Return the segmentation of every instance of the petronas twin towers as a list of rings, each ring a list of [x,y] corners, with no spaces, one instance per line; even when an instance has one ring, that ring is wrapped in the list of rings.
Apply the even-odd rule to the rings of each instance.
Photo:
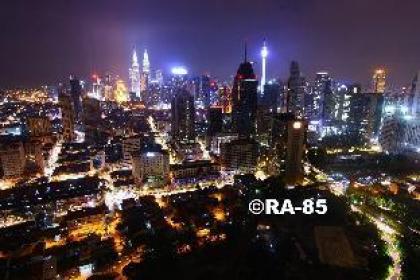
[[[142,70],[140,73],[140,67],[137,55],[136,48],[133,48],[132,59],[132,64],[130,69],[129,67],[130,90],[136,94],[136,97],[141,97],[141,93],[147,90],[149,76],[150,70],[150,64],[147,50],[144,51],[143,58],[142,66]]]

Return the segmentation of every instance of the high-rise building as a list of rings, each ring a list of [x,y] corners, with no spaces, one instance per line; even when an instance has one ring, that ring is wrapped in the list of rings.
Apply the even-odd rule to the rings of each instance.
[[[88,94],[89,96],[95,98],[99,100],[103,100],[104,96],[104,85],[102,81],[98,75],[97,74],[93,74],[95,75],[92,75],[92,91],[89,93]]]
[[[101,115],[100,101],[95,98],[85,97],[82,102],[83,108],[83,122],[85,130],[85,141],[89,143],[94,143],[98,141],[100,132],[101,124],[102,120]]]
[[[264,95],[266,82],[266,61],[268,54],[268,49],[266,45],[266,41],[264,39],[263,44],[263,46],[261,50],[262,63],[261,86],[261,95],[265,96]]]
[[[5,178],[16,178],[23,175],[25,166],[25,153],[24,148],[22,142],[12,142],[14,143],[9,143],[3,146],[0,151],[0,161],[2,165],[3,173]]]
[[[200,91],[199,89],[200,97],[201,101],[202,101],[205,108],[209,108],[209,107],[211,103],[210,95],[211,93],[211,81],[209,76],[207,75],[202,75],[200,81]]]
[[[282,104],[281,104],[283,89],[282,83],[274,80],[273,80],[264,85],[264,94],[262,98],[262,105],[266,111],[273,113],[277,113],[278,109],[280,109]]]
[[[240,64],[236,75],[234,81],[232,92],[232,102],[233,100],[232,114],[233,130],[241,136],[239,137],[251,137],[255,134],[256,128],[257,102],[257,91],[258,83],[251,63],[247,60],[246,47],[245,49],[245,57],[244,62]]]
[[[164,79],[162,70],[159,70],[159,69],[155,71],[155,79],[156,81],[159,86],[163,86],[164,82]]]
[[[303,117],[304,109],[304,100],[306,88],[306,84],[305,79],[301,74],[299,67],[299,65],[296,61],[292,61],[290,68],[290,76],[288,80],[287,104],[287,112],[294,113],[298,117]]]
[[[171,129],[171,133],[174,140],[181,142],[194,142],[196,134],[195,131],[195,112],[194,99],[193,95],[186,90],[182,88],[178,88],[174,98],[172,99],[171,110],[172,118]]]
[[[71,97],[66,94],[62,91],[59,95],[59,106],[61,110],[62,124],[63,132],[62,130],[63,135],[63,139],[68,142],[75,140],[74,128],[75,124],[74,125],[75,119],[75,113],[73,103]]]
[[[285,175],[287,184],[295,185],[303,183],[303,157],[305,149],[306,125],[305,121],[297,120],[292,120],[288,122],[287,135],[287,148],[286,167],[286,171]]]
[[[350,92],[352,92],[350,100],[350,105],[347,122],[346,123],[346,130],[349,135],[357,135],[361,137],[361,140],[368,141],[373,138],[377,136],[379,130],[382,112],[383,102],[383,96],[372,93],[364,93],[360,92],[360,86],[355,85]]]
[[[213,136],[217,134],[217,133],[221,133],[223,128],[223,112],[222,107],[218,107],[214,106],[209,108],[209,123],[207,133],[208,136]]]
[[[140,92],[143,93],[147,91],[148,89],[149,80],[150,74],[150,65],[149,58],[147,50],[145,50],[143,56],[142,69],[140,81]],[[144,97],[143,100],[145,99]]]
[[[373,89],[373,93],[382,94],[385,92],[386,86],[386,71],[383,69],[376,69],[374,72],[372,80]]]
[[[379,141],[383,150],[392,153],[400,153],[406,151],[417,151],[420,147],[420,121],[412,116],[408,109],[405,105],[388,102],[384,107],[383,119],[380,130]]]
[[[330,122],[333,118],[335,106],[337,101],[333,92],[332,85],[332,80],[327,72],[318,72],[316,75],[315,82],[312,94],[313,98],[311,104],[305,104],[305,109],[309,108],[305,114],[309,119],[314,119],[326,122]]]
[[[225,113],[230,114],[232,111],[232,92],[231,88],[227,85],[223,85],[221,88],[220,86],[218,90],[219,100],[219,104],[223,109],[223,113]]]
[[[82,100],[82,86],[80,80],[79,80],[73,76],[70,76],[70,96],[72,97],[75,116],[76,120],[79,120],[81,116],[82,106],[81,104]]]
[[[129,70],[130,88],[131,92],[134,92],[139,99],[140,97],[140,91],[141,93],[140,84],[140,71],[138,59],[137,55],[136,50],[137,49],[133,48],[132,59],[132,64],[130,69]]]

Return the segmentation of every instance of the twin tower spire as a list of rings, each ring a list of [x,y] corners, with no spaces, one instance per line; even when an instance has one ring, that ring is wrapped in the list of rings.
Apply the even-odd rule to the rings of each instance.
[[[143,54],[143,62],[142,67],[143,72],[150,72],[150,63],[148,53],[146,48]],[[138,58],[137,54],[136,47],[133,47],[132,62],[132,68],[137,67],[139,67]]]
[[[140,73],[140,67],[137,54],[135,46],[133,48],[131,68],[129,70],[130,85],[131,91],[135,93],[137,97],[141,98],[141,92],[146,90],[150,71],[150,63],[148,53],[146,49],[143,54],[142,68]]]

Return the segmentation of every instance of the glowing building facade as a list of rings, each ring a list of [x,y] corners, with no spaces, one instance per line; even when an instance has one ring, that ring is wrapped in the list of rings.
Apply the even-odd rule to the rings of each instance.
[[[138,59],[136,51],[136,49],[133,49],[132,60],[132,65],[130,69],[129,69],[130,89],[132,93],[133,91],[136,95],[136,97],[140,97],[140,91],[141,93],[140,84],[140,73]]]
[[[147,50],[145,50],[143,56],[142,70],[140,82],[140,92],[142,93],[146,91],[147,91],[148,87],[150,72],[150,65],[149,58]]]
[[[373,92],[375,93],[382,94],[385,92],[386,82],[386,73],[384,69],[376,69],[374,72],[372,83],[373,83]]]

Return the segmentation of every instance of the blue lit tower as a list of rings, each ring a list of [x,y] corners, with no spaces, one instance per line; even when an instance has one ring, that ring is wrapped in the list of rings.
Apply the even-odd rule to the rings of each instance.
[[[266,84],[266,59],[268,55],[268,50],[266,44],[266,40],[263,41],[263,46],[261,50],[262,63],[261,88],[261,95],[264,95],[264,88]]]

